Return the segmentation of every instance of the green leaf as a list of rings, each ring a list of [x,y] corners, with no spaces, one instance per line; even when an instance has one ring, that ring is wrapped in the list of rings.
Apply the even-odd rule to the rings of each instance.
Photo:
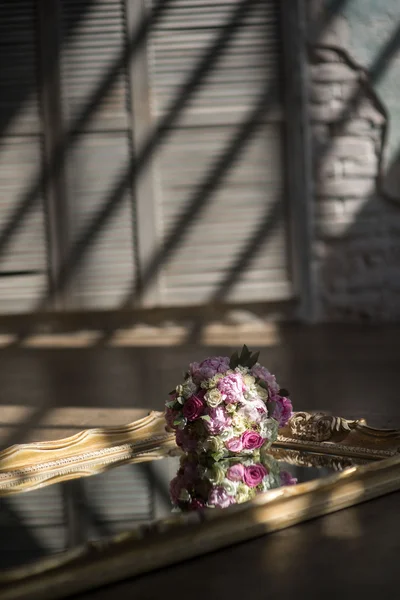
[[[172,395],[176,393],[176,389],[172,390],[171,393],[170,391],[168,395]]]
[[[182,421],[182,418],[179,418],[173,421],[173,425],[178,426],[182,423],[183,419]]]
[[[176,401],[181,405],[185,404],[184,403],[184,401],[182,397],[180,396],[178,397],[177,397]]]
[[[211,421],[211,419],[209,415],[202,415],[200,418],[206,421]]]
[[[250,358],[251,357],[251,353],[246,345],[243,345],[239,359],[239,364],[243,366],[246,366],[247,362]]]
[[[189,378],[190,374],[188,371],[184,373],[184,379],[185,381]]]
[[[258,381],[258,385],[268,391],[268,385],[266,381],[261,379]]]
[[[251,356],[247,362],[246,366],[251,369],[258,361],[258,360],[260,353],[259,351],[258,351]]]
[[[171,400],[173,401],[166,402],[165,406],[166,405],[169,408],[173,408],[176,404],[176,400]]]
[[[239,357],[238,352],[234,352],[236,353],[232,354],[229,365],[231,369],[235,369],[239,364]]]
[[[278,394],[281,396],[285,397],[289,397],[290,394],[289,391],[284,388],[283,388],[279,390]]]
[[[276,406],[276,402],[272,401],[270,401],[267,403],[268,411],[268,416],[271,418],[275,410]]]

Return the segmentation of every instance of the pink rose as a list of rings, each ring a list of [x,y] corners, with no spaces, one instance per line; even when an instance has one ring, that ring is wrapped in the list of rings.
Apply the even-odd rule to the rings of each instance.
[[[242,434],[241,438],[244,449],[253,450],[260,448],[263,444],[265,440],[260,434],[254,431],[248,430]]]
[[[292,476],[289,472],[285,471],[281,471],[280,474],[281,485],[284,486],[293,485],[297,484],[297,479],[293,477]]]
[[[200,363],[194,363],[190,364],[190,373],[194,382],[197,384],[206,379],[210,379],[211,378],[218,373],[225,373],[229,368],[229,363],[230,361],[228,357],[211,357],[204,360]]]
[[[192,396],[187,400],[183,406],[183,416],[189,421],[193,421],[200,417],[204,412],[205,407],[205,403],[203,399],[198,395]]]
[[[219,381],[217,386],[222,395],[223,400],[227,403],[235,403],[243,401],[243,392],[245,388],[244,382],[241,373],[232,373],[224,377]]]
[[[271,396],[271,401],[277,403],[271,417],[278,421],[280,427],[284,427],[288,422],[292,414],[293,407],[291,402],[289,398],[284,397],[277,395]]]
[[[239,463],[230,467],[227,472],[227,478],[231,481],[242,481],[245,470],[245,469],[244,465]]]
[[[219,405],[217,408],[208,408],[208,414],[210,417],[210,421],[205,421],[204,423],[207,430],[211,435],[217,435],[221,433],[228,427],[231,425],[232,419],[228,416],[224,407]]]
[[[267,469],[263,465],[258,463],[247,467],[245,469],[243,478],[245,483],[250,487],[255,487],[261,483],[263,479],[268,473]]]
[[[225,445],[228,450],[232,452],[239,452],[243,450],[243,443],[241,437],[234,437],[226,441]]]
[[[213,506],[220,508],[226,508],[234,502],[233,498],[228,495],[225,489],[221,486],[215,486],[210,492],[208,498],[208,505]]]

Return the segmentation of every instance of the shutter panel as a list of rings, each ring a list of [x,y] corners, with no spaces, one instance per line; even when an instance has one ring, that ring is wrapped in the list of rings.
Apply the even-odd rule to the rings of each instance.
[[[119,467],[95,476],[82,480],[85,490],[86,501],[91,510],[87,517],[90,521],[89,532],[89,539],[96,539],[110,535],[114,535],[128,530],[140,522],[148,522],[154,518],[153,509],[152,489],[145,470],[142,464],[134,464]]]
[[[57,485],[47,487],[27,493],[16,494],[0,500],[0,519],[2,534],[0,538],[0,563],[4,569],[21,565],[28,561],[32,561],[65,550],[67,535],[67,530],[64,511],[61,486]]]
[[[70,243],[71,249],[82,236],[113,192],[119,180],[127,170],[132,157],[128,88],[125,70],[120,69],[108,91],[92,112],[90,118],[81,125],[78,138],[69,152],[67,163],[68,200],[70,215]],[[92,4],[63,46],[62,65],[62,91],[66,128],[74,127],[109,73],[120,60],[126,41],[124,4],[122,0],[100,0]],[[81,262],[74,275],[70,290],[70,307],[77,308],[104,309],[115,308],[127,292],[135,273],[134,228],[134,205],[131,190],[128,186],[116,209],[93,239],[88,240]],[[75,19],[80,10],[80,0],[64,0],[62,4],[62,26],[65,31],[70,21]]]
[[[1,127],[0,150],[0,236],[2,245],[0,255],[0,312],[5,313],[28,311],[34,307],[47,282],[47,262],[43,196],[37,197],[31,208],[8,237],[3,248],[3,237],[9,223],[36,183],[41,172],[43,157],[43,145],[39,104],[37,33],[37,23],[34,0],[22,0],[17,2],[0,1],[0,50],[2,58],[0,73],[0,109]]]
[[[280,214],[272,230],[231,287],[225,300],[241,302],[288,299],[293,293],[289,273],[286,226],[281,205],[283,201],[283,143],[284,125],[281,106],[277,106],[261,119],[256,133],[205,208],[187,230],[179,247],[161,271],[160,303],[166,306],[198,304],[208,301],[216,294],[270,212],[278,205]],[[192,99],[168,138],[157,153],[155,160],[154,200],[159,216],[160,237],[165,240],[173,231],[179,216],[186,209],[197,186],[203,182],[225,150],[240,125],[256,105],[267,83],[279,87],[281,54],[279,16],[279,2],[275,0],[260,0],[249,7],[244,20],[215,68]],[[180,88],[202,56],[227,22],[238,3],[233,0],[217,1],[211,5],[205,0],[177,0],[153,32],[148,45],[150,101],[153,122],[164,115]],[[152,0],[146,0],[149,9]]]

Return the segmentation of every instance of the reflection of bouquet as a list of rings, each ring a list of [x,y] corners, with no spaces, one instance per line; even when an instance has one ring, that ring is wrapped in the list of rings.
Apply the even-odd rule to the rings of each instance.
[[[244,346],[239,357],[237,351],[230,359],[226,357],[217,357],[209,358],[200,363],[192,363],[182,383],[170,394],[171,400],[167,402],[165,415],[168,428],[175,430],[177,443],[185,452],[208,453],[216,460],[237,454],[249,454],[262,447],[267,447],[277,439],[278,427],[286,424],[292,413],[292,405],[285,390],[280,390],[275,378],[269,371],[257,362],[259,353],[253,354]]]
[[[204,508],[225,508],[233,504],[238,504],[248,501],[257,494],[285,485],[291,485],[297,483],[288,472],[279,470],[279,463],[271,456],[267,454],[260,457],[227,458],[218,462],[209,461],[208,465],[185,456],[181,461],[181,465],[176,476],[170,483],[170,494],[172,502],[176,508],[186,511]]]

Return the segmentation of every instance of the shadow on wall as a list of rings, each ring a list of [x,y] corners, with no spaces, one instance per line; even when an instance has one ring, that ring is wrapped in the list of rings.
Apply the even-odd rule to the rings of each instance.
[[[400,35],[398,30],[382,47],[368,73],[362,69],[340,48],[330,47],[312,48],[311,55],[310,113],[314,144],[315,208],[315,251],[314,256],[319,295],[319,319],[335,321],[349,320],[379,322],[400,320],[400,196],[398,182],[400,178],[399,153],[383,176],[383,160],[389,118],[383,102],[375,93],[373,87],[384,73],[400,44]]]

